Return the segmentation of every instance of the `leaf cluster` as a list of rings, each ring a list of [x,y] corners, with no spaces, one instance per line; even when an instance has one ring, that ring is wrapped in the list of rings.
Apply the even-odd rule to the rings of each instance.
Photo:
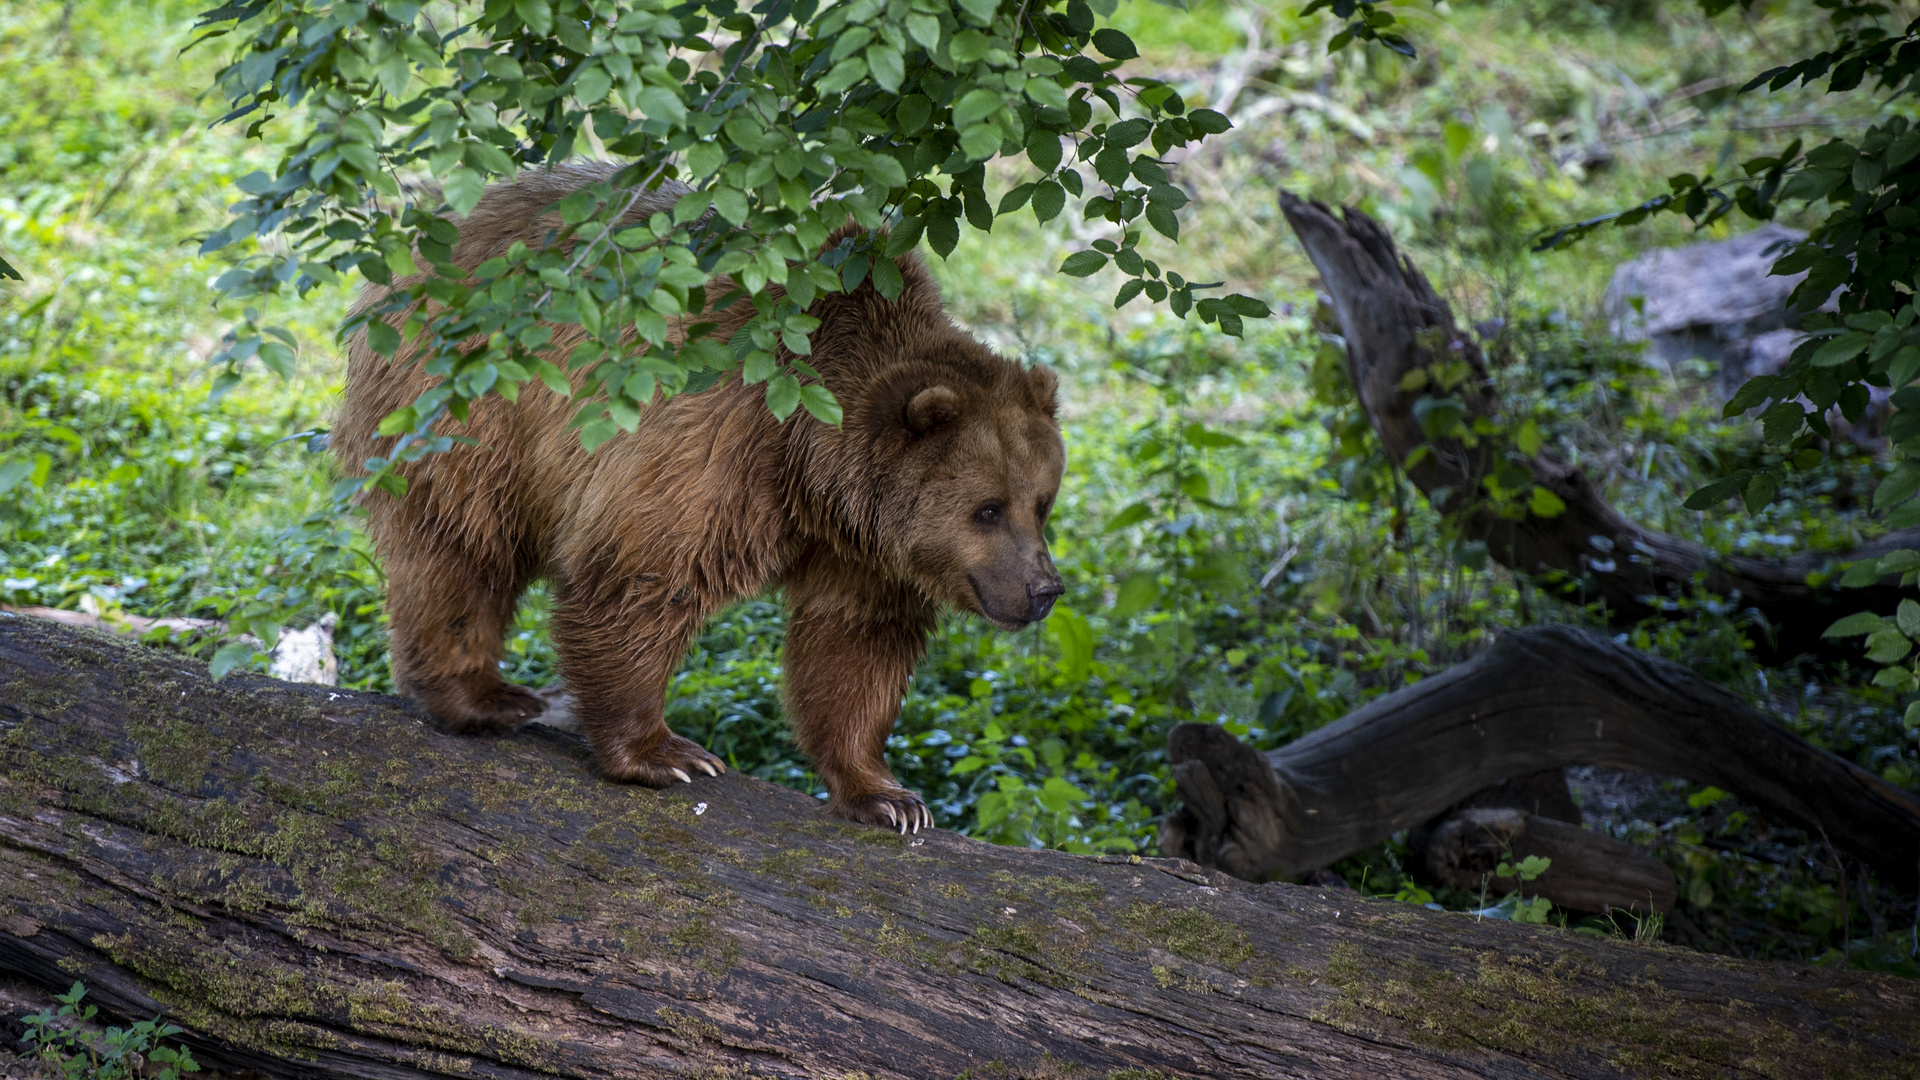
[[[55,996],[61,1007],[24,1017],[25,1034],[22,1041],[48,1070],[48,1075],[66,1080],[179,1080],[182,1074],[201,1071],[188,1049],[165,1045],[162,1040],[181,1034],[183,1029],[158,1019],[138,1022],[125,1028],[112,1026],[96,1031],[89,1026],[98,1013],[97,1006],[82,1003],[87,989],[78,981],[66,993]]]
[[[233,41],[217,85],[252,135],[286,115],[300,122],[277,167],[245,176],[231,222],[206,237],[204,252],[252,238],[285,237],[221,278],[231,294],[310,288],[355,273],[392,289],[390,301],[347,322],[378,352],[420,363],[441,381],[382,427],[396,442],[342,498],[370,485],[403,492],[398,464],[458,444],[437,425],[490,393],[513,399],[533,380],[580,402],[574,424],[589,449],[634,426],[654,399],[703,389],[730,372],[765,388],[768,407],[783,420],[800,408],[826,424],[840,421],[840,407],[809,360],[813,299],[869,282],[890,299],[903,287],[898,261],[922,240],[943,257],[954,249],[962,226],[989,231],[996,217],[1030,206],[1043,222],[1084,198],[1084,215],[1118,231],[1066,260],[1066,272],[1084,277],[1111,262],[1129,276],[1120,302],[1142,293],[1232,332],[1269,309],[1251,297],[1196,298],[1205,288],[1141,254],[1142,222],[1172,240],[1187,196],[1173,180],[1165,155],[1229,127],[1222,114],[1188,109],[1168,83],[1119,73],[1139,51],[1121,30],[1095,25],[1114,0],[838,0],[691,0],[500,0],[463,4],[243,0],[204,13],[204,37]],[[605,179],[556,203],[545,236],[467,272],[452,261],[462,222],[489,183],[591,151],[623,163]],[[987,162],[1023,156],[1038,175],[994,199],[987,194]],[[247,336],[223,360],[268,359],[273,344]],[[849,219],[865,229],[829,244],[833,229]]]

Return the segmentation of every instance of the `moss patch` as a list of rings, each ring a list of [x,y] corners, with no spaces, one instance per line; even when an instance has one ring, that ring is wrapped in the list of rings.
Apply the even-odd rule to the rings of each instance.
[[[1485,1049],[1536,1059],[1595,1055],[1632,1074],[1700,1078],[1739,1074],[1845,1077],[1873,1080],[1911,1077],[1911,1061],[1898,1062],[1879,1056],[1860,1040],[1878,1033],[1846,1030],[1844,1023],[1812,1031],[1781,1015],[1766,1016],[1757,1007],[1731,999],[1713,1016],[1695,1002],[1684,1002],[1656,982],[1569,955],[1547,960],[1488,952],[1478,954],[1472,976],[1443,970],[1407,957],[1383,957],[1351,944],[1336,945],[1323,978],[1341,993],[1340,1001],[1317,1017],[1349,1031],[1376,1034],[1389,1031],[1435,1049],[1456,1052]],[[1890,1033],[1910,1047],[1920,1033],[1920,1018],[1902,1033]]]
[[[1122,909],[1119,916],[1121,925],[1144,943],[1164,948],[1183,958],[1225,969],[1232,969],[1252,958],[1255,952],[1244,929],[1199,909],[1172,907],[1154,902],[1132,901]]]

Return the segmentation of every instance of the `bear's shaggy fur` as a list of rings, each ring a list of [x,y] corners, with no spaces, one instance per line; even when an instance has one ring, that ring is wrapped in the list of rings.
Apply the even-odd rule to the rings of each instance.
[[[540,713],[542,700],[498,675],[502,643],[520,595],[537,576],[553,580],[558,602],[551,626],[568,687],[601,766],[609,776],[659,787],[723,765],[703,748],[667,730],[663,694],[687,644],[704,620],[733,600],[780,586],[790,611],[785,656],[787,706],[798,742],[813,757],[841,817],[899,828],[931,823],[922,801],[893,778],[882,750],[940,607],[968,609],[1009,630],[1043,619],[1062,588],[1041,533],[1064,467],[1052,372],[1003,361],[952,324],[925,269],[909,258],[902,295],[888,303],[867,284],[849,294],[823,296],[809,311],[821,320],[809,359],[845,409],[839,429],[798,413],[782,425],[766,409],[763,388],[730,375],[709,391],[653,403],[637,426],[588,455],[567,426],[577,406],[533,381],[514,404],[494,398],[475,405],[465,426],[442,425],[479,441],[407,466],[408,495],[368,497],[369,528],[387,569],[394,680],[453,731],[506,730]],[[535,172],[491,189],[463,222],[454,262],[469,269],[521,239],[537,249],[559,226],[551,204],[578,187],[610,177],[614,165],[579,165]],[[377,424],[437,381],[404,352],[394,363],[369,350],[362,333],[350,342],[348,391],[333,443],[348,471],[392,447]],[[720,315],[722,339],[751,312],[742,302]],[[670,190],[642,201],[635,218],[671,204]],[[561,330],[552,349],[557,358],[579,339]]]

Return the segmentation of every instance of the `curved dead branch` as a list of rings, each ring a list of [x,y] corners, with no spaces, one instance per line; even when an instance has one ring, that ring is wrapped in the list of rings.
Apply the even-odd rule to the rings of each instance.
[[[1486,652],[1463,664],[1370,702],[1339,721],[1264,756],[1213,725],[1182,724],[1169,733],[1169,751],[1184,807],[1162,825],[1161,849],[1251,880],[1318,869],[1433,817],[1499,780],[1568,765],[1596,765],[1678,776],[1726,789],[1783,822],[1823,834],[1903,890],[1920,886],[1920,798],[1807,741],[1721,687],[1680,666],[1570,626],[1539,626],[1502,634]]]
[[[1576,578],[1586,599],[1604,601],[1610,619],[1625,624],[1668,611],[1659,601],[1689,592],[1695,582],[1762,615],[1768,628],[1756,643],[1763,656],[1780,661],[1809,651],[1857,657],[1857,646],[1821,639],[1821,632],[1839,616],[1858,609],[1892,610],[1900,598],[1915,595],[1892,579],[1864,589],[1840,591],[1827,582],[1836,566],[1920,545],[1920,529],[1895,532],[1848,552],[1808,552],[1776,559],[1721,555],[1698,543],[1638,525],[1614,509],[1579,469],[1542,453],[1529,461],[1533,483],[1558,495],[1566,509],[1550,518],[1526,514],[1515,521],[1484,507],[1468,510],[1464,524],[1468,535],[1485,541],[1492,556],[1513,571],[1534,576],[1556,571]],[[1375,220],[1349,207],[1338,220],[1326,205],[1281,192],[1282,211],[1319,272],[1346,339],[1349,368],[1360,402],[1389,456],[1430,499],[1443,492],[1455,505],[1474,498],[1513,447],[1499,436],[1483,437],[1471,448],[1454,439],[1429,440],[1413,410],[1422,393],[1400,389],[1405,376],[1434,362],[1437,352],[1468,363],[1475,374],[1457,390],[1473,416],[1498,418],[1499,412],[1479,347],[1454,321],[1450,309]]]

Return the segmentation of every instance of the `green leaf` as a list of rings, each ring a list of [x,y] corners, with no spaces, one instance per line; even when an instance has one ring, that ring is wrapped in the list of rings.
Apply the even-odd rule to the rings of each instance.
[[[903,82],[905,73],[903,57],[898,49],[888,44],[878,43],[868,47],[866,54],[868,68],[874,79],[881,87],[891,93],[898,92]]]
[[[1687,509],[1702,511],[1713,509],[1726,500],[1740,494],[1745,488],[1752,474],[1751,470],[1742,470],[1734,474],[1706,485],[1689,496],[1683,504]]]
[[[707,177],[715,173],[725,164],[727,156],[725,147],[717,141],[697,142],[686,151],[686,159],[692,175],[696,177]],[[690,193],[681,199],[698,198],[697,193]],[[702,200],[703,207],[707,204]]]
[[[897,300],[904,285],[904,280],[897,266],[891,257],[882,256],[874,260],[870,272],[875,289],[884,298],[890,301]]]
[[[931,14],[919,13],[911,13],[906,16],[907,33],[916,42],[931,53],[937,48],[941,37],[941,27],[939,19]],[[910,132],[918,127],[905,129]]]
[[[485,177],[479,172],[465,165],[453,170],[442,182],[442,193],[448,204],[457,214],[464,215],[470,213],[479,200],[485,188]]]
[[[1537,485],[1533,487],[1529,503],[1529,510],[1533,516],[1543,518],[1553,518],[1564,512],[1567,504],[1555,493],[1544,487]]]
[[[1061,185],[1051,180],[1045,180],[1035,185],[1031,195],[1032,209],[1037,220],[1041,223],[1049,221],[1058,215],[1064,207],[1067,196]]]
[[[953,125],[957,128],[965,128],[977,124],[1001,108],[1003,102],[1000,95],[984,88],[977,88],[967,92],[953,105]]]
[[[1205,135],[1214,135],[1224,133],[1232,128],[1231,121],[1223,114],[1212,109],[1200,108],[1187,113],[1187,120],[1193,129]]]
[[[1122,149],[1129,149],[1145,141],[1151,130],[1151,125],[1145,120],[1137,118],[1113,124],[1105,134],[1105,145]]]
[[[800,402],[808,413],[823,423],[836,427],[840,426],[844,420],[842,407],[835,397],[825,386],[817,384],[808,384],[800,390]]]
[[[791,374],[782,373],[768,380],[766,394],[766,402],[769,409],[777,419],[783,422],[795,411],[801,401],[801,388],[797,379]]]
[[[1094,633],[1086,618],[1073,610],[1056,605],[1047,621],[1047,633],[1053,638],[1060,655],[1059,667],[1062,678],[1070,685],[1077,685],[1085,682],[1090,672],[1094,649]]]
[[[953,36],[949,43],[949,54],[954,62],[961,64],[970,64],[986,57],[993,46],[992,40],[978,30],[965,30]]]
[[[1150,607],[1159,600],[1162,590],[1157,571],[1142,571],[1129,576],[1119,587],[1111,613],[1114,619],[1125,619]]]
[[[0,463],[0,494],[4,494],[16,486],[31,473],[32,467],[29,461],[23,458],[12,458]]]
[[[1530,457],[1537,455],[1544,441],[1541,429],[1536,421],[1529,419],[1523,423],[1515,438],[1515,444],[1522,454]]]
[[[1836,638],[1866,635],[1885,629],[1889,624],[1883,617],[1869,612],[1857,612],[1837,620],[1822,633],[1823,637]]]
[[[1092,44],[1104,55],[1115,60],[1129,60],[1139,56],[1138,50],[1133,41],[1124,33],[1116,29],[1109,27],[1096,30],[1092,35]]]
[[[1769,446],[1779,446],[1788,442],[1798,434],[1802,427],[1805,416],[1803,408],[1795,401],[1780,401],[1762,411],[1761,418],[1763,437]]]
[[[1071,254],[1066,258],[1060,268],[1060,272],[1075,277],[1088,277],[1105,267],[1109,257],[1099,252],[1090,250],[1082,250]]]
[[[574,93],[581,103],[589,106],[597,104],[606,98],[612,86],[612,77],[599,63],[589,63],[576,74],[572,82]]]
[[[817,92],[824,97],[837,95],[847,90],[866,77],[868,73],[868,66],[864,57],[850,57],[837,63],[815,85]]]
[[[1045,173],[1051,173],[1059,166],[1064,156],[1060,137],[1056,132],[1037,128],[1029,136],[1025,149],[1028,157],[1035,167]]]
[[[1179,222],[1174,209],[1164,202],[1149,202],[1145,209],[1144,214],[1151,226],[1170,240],[1178,240],[1179,232]]]
[[[1868,635],[1866,640],[1868,660],[1882,664],[1890,664],[1903,658],[1912,651],[1913,643],[1896,628],[1886,628]]]
[[[1903,462],[1879,484],[1874,493],[1873,504],[1875,510],[1884,510],[1900,504],[1913,496],[1916,490],[1920,490],[1920,463],[1909,460]]]
[[[1912,638],[1920,638],[1920,603],[1912,599],[1902,599],[1897,608],[1895,620],[1896,625],[1903,633]]]
[[[266,367],[284,380],[292,378],[294,374],[295,358],[293,351],[279,342],[263,342],[258,347],[256,355]]]
[[[750,206],[746,193],[734,187],[716,187],[713,191],[713,206],[720,215],[731,224],[738,226],[745,224],[750,214]]]
[[[1244,318],[1264,319],[1270,317],[1271,309],[1266,303],[1256,298],[1240,294],[1229,294],[1222,299],[1230,310]]]
[[[1102,532],[1111,532],[1137,524],[1152,517],[1152,510],[1148,503],[1143,501],[1134,503],[1120,511],[1103,527]]]
[[[549,0],[513,0],[513,11],[531,29],[543,36],[551,33],[553,26],[553,12]]]
[[[217,682],[236,669],[253,662],[256,651],[252,645],[240,642],[230,642],[220,647],[209,662],[209,671],[212,679]]]
[[[926,236],[930,249],[943,258],[949,256],[957,245],[959,232],[957,219],[950,217],[940,216],[929,219],[927,223]]]
[[[1866,350],[1872,340],[1871,335],[1861,331],[1849,331],[1826,342],[1816,350],[1810,362],[1813,367],[1833,367],[1850,361]]]
[[[1186,425],[1182,430],[1182,437],[1188,445],[1202,449],[1215,449],[1245,447],[1243,440],[1228,433],[1210,429],[1197,422]]]
[[[416,427],[419,418],[415,409],[408,405],[384,417],[378,427],[378,433],[383,436],[395,436],[411,431]]]

